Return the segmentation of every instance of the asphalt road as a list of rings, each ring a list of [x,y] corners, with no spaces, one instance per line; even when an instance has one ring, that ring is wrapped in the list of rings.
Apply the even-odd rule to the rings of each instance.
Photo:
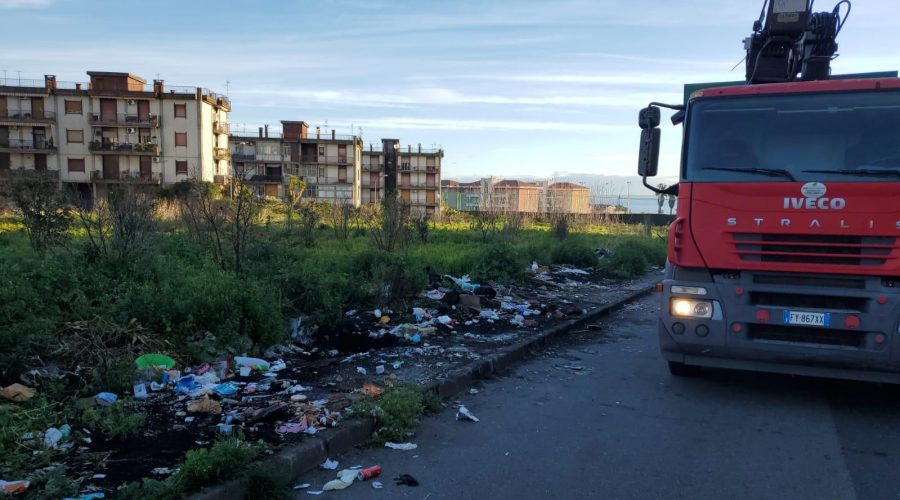
[[[655,326],[658,296],[651,296],[606,320],[603,331],[575,334],[500,377],[479,385],[479,394],[459,397],[481,422],[455,421],[455,407],[425,419],[413,439],[418,450],[362,449],[338,458],[341,466],[381,464],[383,489],[372,489],[371,481],[354,483],[347,490],[323,493],[323,498],[500,499],[561,499],[584,498],[613,499],[731,499],[867,499],[900,498],[900,391],[897,387],[783,376],[709,370],[699,378],[672,378],[658,353]],[[296,483],[310,482],[316,491],[337,472],[321,470],[307,475]],[[403,472],[418,479],[419,487],[395,486],[392,479]],[[297,498],[311,498],[298,489]]]

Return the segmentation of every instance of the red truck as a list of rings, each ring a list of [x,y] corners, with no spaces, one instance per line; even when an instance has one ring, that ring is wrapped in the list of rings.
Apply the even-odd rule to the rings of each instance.
[[[811,14],[808,0],[771,3],[747,41],[747,79],[743,84],[693,90],[683,105],[652,104],[639,115],[642,132],[639,172],[650,189],[646,179],[657,174],[660,106],[676,110],[672,123],[684,123],[679,184],[661,192],[678,195],[677,217],[669,229],[668,258],[659,328],[661,352],[674,375],[692,374],[703,366],[900,383],[900,78],[835,78],[819,65],[830,61],[838,45],[833,42],[845,19],[838,5],[832,13]],[[799,31],[777,26],[778,19],[799,23]],[[784,16],[785,4],[798,10]]]

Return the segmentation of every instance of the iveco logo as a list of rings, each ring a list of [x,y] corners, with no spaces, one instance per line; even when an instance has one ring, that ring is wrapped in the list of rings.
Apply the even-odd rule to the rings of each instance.
[[[827,193],[827,188],[823,183],[815,182],[807,182],[801,188],[801,194],[805,197],[784,197],[784,209],[830,210],[841,210],[845,208],[847,202],[842,198],[830,198],[823,196]]]

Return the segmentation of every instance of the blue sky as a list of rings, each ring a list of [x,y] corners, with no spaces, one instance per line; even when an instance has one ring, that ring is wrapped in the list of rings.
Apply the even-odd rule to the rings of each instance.
[[[635,170],[638,139],[637,110],[651,100],[680,101],[683,82],[735,80],[743,78],[743,66],[730,70],[743,56],[742,43],[761,7],[760,0],[695,0],[425,1],[352,0],[211,2],[56,0],[0,0],[6,42],[0,52],[0,66],[9,77],[38,78],[50,72],[63,81],[85,81],[85,70],[129,71],[150,80],[158,74],[169,84],[204,86],[229,93],[233,102],[232,126],[253,131],[262,124],[278,125],[280,119],[302,120],[343,133],[361,132],[367,143],[394,136],[406,144],[440,145],[445,149],[444,178],[484,175],[548,177],[562,172],[630,176]],[[849,20],[838,40],[842,56],[832,64],[836,73],[900,68],[900,31],[896,26],[897,0],[856,0]],[[680,129],[667,126],[663,132],[661,175],[676,175]],[[831,10],[833,2],[818,0],[816,10]]]

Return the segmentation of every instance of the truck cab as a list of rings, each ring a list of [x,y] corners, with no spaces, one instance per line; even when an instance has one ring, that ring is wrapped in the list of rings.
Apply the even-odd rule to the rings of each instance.
[[[668,258],[659,328],[660,350],[674,375],[688,374],[703,366],[900,383],[900,78],[852,78],[714,87],[692,91],[677,118],[684,121],[677,215],[669,230]],[[646,177],[657,174],[659,111],[652,106],[641,112],[642,139],[640,173]]]

